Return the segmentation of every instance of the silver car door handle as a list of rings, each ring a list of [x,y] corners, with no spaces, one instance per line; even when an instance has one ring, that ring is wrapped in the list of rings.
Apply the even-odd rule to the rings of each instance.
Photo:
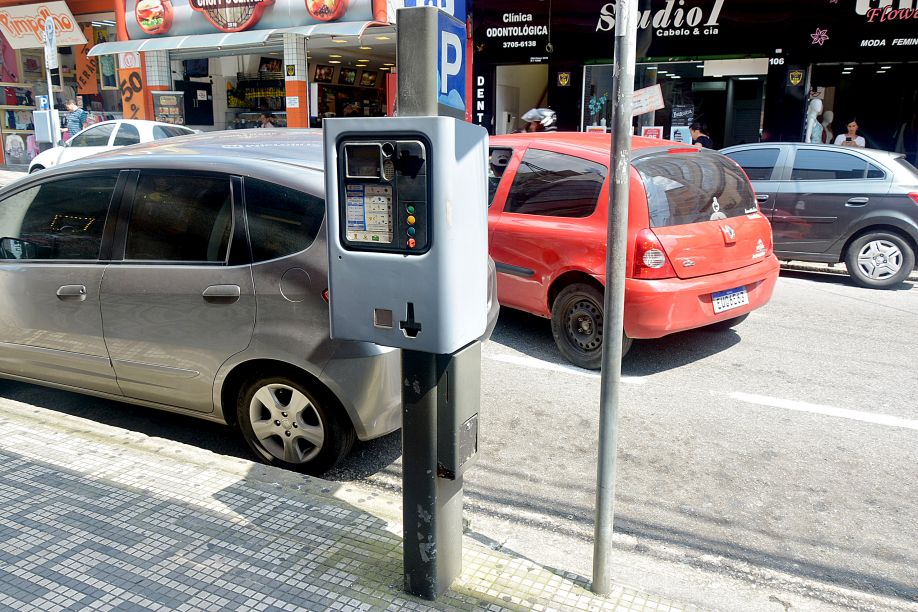
[[[205,289],[202,295],[205,301],[213,303],[232,303],[237,302],[241,295],[241,288],[237,285],[211,285]]]
[[[86,287],[83,285],[64,285],[59,287],[56,293],[57,297],[62,300],[69,300],[84,301],[86,298]]]
[[[770,196],[767,194],[757,194],[756,196],[756,200],[760,202],[764,202],[768,200]]]
[[[865,197],[854,197],[846,200],[846,206],[851,207],[865,206],[869,202],[869,198]]]

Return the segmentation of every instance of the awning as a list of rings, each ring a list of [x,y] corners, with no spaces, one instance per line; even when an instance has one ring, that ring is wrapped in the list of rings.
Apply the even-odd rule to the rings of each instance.
[[[325,23],[285,28],[257,30],[232,33],[205,34],[143,39],[101,43],[92,47],[88,54],[91,57],[128,52],[161,51],[168,50],[173,59],[196,57],[204,57],[275,51],[282,51],[284,34],[290,33],[302,35],[307,38],[345,36],[361,36],[369,28],[373,28],[381,33],[385,30],[391,32],[395,32],[395,26],[385,23],[370,21]]]

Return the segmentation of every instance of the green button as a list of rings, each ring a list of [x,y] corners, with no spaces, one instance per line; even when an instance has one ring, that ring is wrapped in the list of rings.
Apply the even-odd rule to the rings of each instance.
[[[411,205],[410,204],[407,208],[407,212],[413,214],[415,211],[415,207]]]

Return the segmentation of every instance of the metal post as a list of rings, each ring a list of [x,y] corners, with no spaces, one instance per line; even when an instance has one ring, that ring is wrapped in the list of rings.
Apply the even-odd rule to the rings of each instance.
[[[604,297],[604,320],[597,482],[596,516],[592,589],[596,594],[609,594],[611,587],[611,550],[613,529],[619,398],[621,374],[624,294],[625,284],[633,101],[637,21],[637,0],[617,0],[616,9],[613,94],[612,148],[610,159],[612,174],[612,185],[609,191],[609,215],[606,264],[606,287]]]
[[[48,89],[49,115],[51,121],[52,137],[52,148],[59,146],[60,136],[60,120],[55,111],[54,96],[52,89],[52,85],[51,70],[47,68],[46,72]]]
[[[398,9],[397,16],[398,27],[397,42],[397,116],[438,116],[437,69],[438,48],[437,43],[438,8],[426,7]]]
[[[480,345],[476,343],[448,356],[402,349],[403,410],[402,415],[403,556],[404,589],[410,594],[433,601],[447,589],[462,571],[462,533],[463,479],[461,469],[477,451],[477,418],[480,384]],[[431,7],[399,9],[397,48],[398,80],[397,112],[399,117],[440,115],[437,91],[437,71],[438,9]],[[468,423],[473,412],[473,439],[465,441],[465,449],[457,438],[460,423]]]
[[[432,601],[447,589],[461,572],[463,487],[463,476],[442,477],[439,459],[438,435],[443,427],[448,427],[450,409],[442,397],[448,387],[449,371],[454,373],[465,363],[464,371],[473,370],[477,376],[476,364],[480,369],[480,354],[471,353],[472,360],[478,356],[478,364],[467,359],[456,361],[454,355],[438,355],[416,351],[402,350],[403,404],[402,416],[403,548],[404,588],[409,593]],[[467,392],[454,386],[453,394]]]

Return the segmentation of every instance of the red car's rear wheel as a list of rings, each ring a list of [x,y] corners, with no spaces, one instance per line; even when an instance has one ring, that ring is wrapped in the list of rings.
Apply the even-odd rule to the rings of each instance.
[[[603,296],[601,291],[593,286],[578,283],[567,286],[559,293],[552,306],[552,330],[555,341],[561,353],[576,366],[588,369],[599,369],[601,365],[602,353],[603,315]],[[627,353],[633,341],[623,334],[622,345],[623,356]]]

